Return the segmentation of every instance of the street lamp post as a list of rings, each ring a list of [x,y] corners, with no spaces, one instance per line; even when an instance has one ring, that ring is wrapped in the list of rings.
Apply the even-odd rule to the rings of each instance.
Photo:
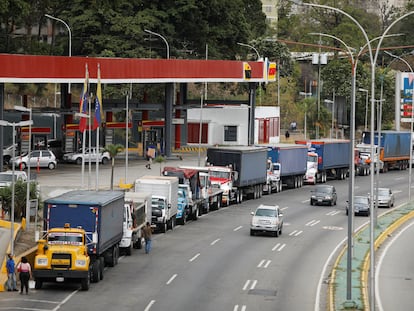
[[[68,52],[70,58],[72,55],[72,35],[71,30],[69,26],[65,21],[61,19],[48,14],[45,14],[45,17],[58,21],[64,24],[68,31],[69,41],[69,42]],[[71,83],[68,83],[68,87],[69,95],[71,92]]]
[[[150,34],[155,35],[159,37],[164,41],[166,45],[166,49],[167,59],[169,59],[170,58],[169,45],[165,37],[164,38],[161,34],[148,30],[149,29],[144,29],[144,31]]]
[[[358,90],[362,92],[365,92],[366,94],[366,99],[365,112],[365,116],[364,129],[366,132],[368,128],[367,127],[368,110],[368,103],[369,91],[367,89],[359,88]]]
[[[257,49],[253,46],[248,44],[237,42],[238,45],[250,48],[254,50],[257,56],[257,61],[263,60],[262,59],[262,58],[259,53]]]
[[[333,136],[334,128],[335,110],[335,101],[333,100],[325,99],[324,102],[327,103],[332,104],[332,114],[331,129],[331,133],[330,137],[332,140]]]
[[[30,189],[31,177],[30,168],[31,166],[29,161],[29,163],[27,170],[27,176],[26,197],[26,224],[28,230],[30,226]],[[29,121],[32,121],[32,109],[23,106],[19,106],[15,105],[14,108],[15,110],[25,112],[29,112]],[[31,130],[32,128],[30,123],[29,127],[28,152],[29,159],[30,162],[31,145],[31,137],[32,135]]]
[[[299,92],[299,96],[300,95],[305,97],[305,106],[304,123],[304,135],[305,141],[307,138],[307,104],[306,100],[308,96],[312,96],[312,93],[310,92]]]
[[[21,121],[16,123],[12,123],[4,120],[0,120],[0,126],[11,126],[12,128],[12,144],[13,148],[12,157],[12,190],[11,199],[10,220],[11,224],[10,229],[11,227],[10,236],[10,253],[14,255],[14,223],[15,203],[15,162],[14,164],[15,158],[15,146],[16,126],[20,127],[27,126],[31,126],[33,122],[31,121],[33,120],[25,121]],[[30,166],[30,163],[27,165]]]

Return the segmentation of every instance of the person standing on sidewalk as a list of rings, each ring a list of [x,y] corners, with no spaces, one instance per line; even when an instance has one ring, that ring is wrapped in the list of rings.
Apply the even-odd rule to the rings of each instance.
[[[29,284],[29,280],[31,277],[31,268],[30,264],[25,256],[23,256],[18,266],[18,271],[20,274],[19,276],[21,284],[21,289],[20,294],[24,294],[23,293],[24,288],[26,290],[26,294],[28,294]]]
[[[7,285],[8,291],[18,291],[16,287],[16,282],[15,263],[12,254],[8,254],[8,259],[6,265],[7,272],[8,276]]]
[[[142,236],[144,237],[145,243],[145,253],[148,255],[151,249],[152,230],[151,226],[149,222],[147,222],[145,226],[142,229]]]

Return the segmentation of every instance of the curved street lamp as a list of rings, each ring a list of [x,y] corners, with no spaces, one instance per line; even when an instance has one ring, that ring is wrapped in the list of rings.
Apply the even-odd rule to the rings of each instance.
[[[237,42],[238,45],[250,48],[254,50],[257,56],[257,61],[263,60],[262,59],[262,58],[259,53],[257,49],[253,46],[248,44]]]
[[[155,35],[159,37],[164,41],[166,45],[166,49],[167,59],[169,59],[170,58],[169,45],[165,37],[164,38],[161,34],[148,30],[149,29],[144,29],[144,31],[150,34]]]

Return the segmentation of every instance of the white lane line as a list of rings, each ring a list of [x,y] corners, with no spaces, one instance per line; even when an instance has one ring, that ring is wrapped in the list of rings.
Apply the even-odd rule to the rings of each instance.
[[[270,266],[271,260],[267,260],[263,259],[264,260],[261,260],[259,264],[258,263],[257,268],[268,268],[269,264]]]
[[[247,280],[244,286],[243,287],[244,292],[248,287],[250,282],[250,280]]]
[[[302,229],[301,231],[299,231],[293,236],[298,236],[303,233]]]
[[[280,252],[286,245],[285,243],[283,244],[279,243],[275,245],[272,249],[272,251],[276,251],[276,250]]]
[[[281,209],[281,210],[285,210],[289,208],[290,207],[286,206],[282,208]]]
[[[235,305],[233,309],[233,311],[239,311],[239,305]],[[245,311],[246,309],[246,305],[242,305],[240,309],[240,311]]]
[[[338,210],[335,211],[331,211],[325,214],[325,215],[329,216],[333,216],[338,214],[339,213],[341,212]]]
[[[289,235],[289,236],[293,236],[297,231],[298,230],[296,230],[292,231]]]
[[[406,177],[398,177],[394,179],[396,180],[400,180]]]
[[[308,198],[307,200],[304,200],[300,202],[302,203],[306,203],[310,201]]]
[[[257,268],[261,268],[264,263],[265,263],[265,260],[261,260],[261,261],[257,266]]]
[[[233,231],[237,231],[241,229],[243,226],[239,226],[235,228],[234,227]]]
[[[173,280],[177,277],[177,274],[175,274],[166,282],[166,286],[167,285],[171,284]]]
[[[62,307],[62,305],[67,304],[65,303],[74,296],[78,291],[79,290],[75,290],[75,291],[71,293],[56,306],[53,310],[54,311],[56,311]]]
[[[394,194],[396,194],[403,192],[400,190],[395,190],[394,192],[393,190]]]
[[[250,288],[250,290],[253,290],[255,287],[258,281],[257,280],[253,280],[252,284]]]
[[[245,291],[249,289],[249,290],[253,290],[255,287],[258,281],[256,280],[247,280],[243,287],[243,291]],[[250,284],[251,281],[251,286]]]
[[[151,300],[150,302],[144,310],[145,311],[149,311],[152,306],[156,301],[155,300]]]
[[[190,259],[189,262],[191,262],[198,258],[200,255],[200,253],[198,253]]]
[[[210,244],[211,246],[215,245],[219,240],[220,242],[220,238],[217,239],[210,243],[212,244]]]
[[[264,266],[264,268],[268,268],[269,264],[270,266],[271,260],[268,260]]]
[[[308,226],[313,226],[319,223],[321,221],[319,220],[312,220],[310,221],[304,225]]]
[[[291,236],[297,236],[301,234],[302,233],[304,232],[302,231],[295,230],[293,231],[288,235]]]

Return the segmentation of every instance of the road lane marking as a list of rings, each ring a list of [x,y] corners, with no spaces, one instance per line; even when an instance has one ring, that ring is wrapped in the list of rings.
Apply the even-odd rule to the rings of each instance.
[[[210,245],[212,246],[216,244],[216,243],[222,239],[219,238],[217,239],[212,242],[211,243]]]
[[[313,226],[319,223],[321,221],[319,220],[312,220],[310,221],[304,225],[308,226]]]
[[[61,305],[67,304],[65,303],[74,296],[79,290],[75,290],[66,297],[60,302],[59,303],[53,310],[54,311],[55,311],[61,308],[63,306]]]
[[[198,258],[200,255],[200,253],[198,253],[190,259],[189,262],[191,262]]]
[[[261,260],[259,264],[258,263],[257,268],[266,268],[270,265],[271,261],[272,260],[268,260],[262,259],[264,260]]]
[[[331,211],[325,214],[328,216],[333,216],[338,214],[339,213],[341,212],[338,210],[334,211]]]
[[[310,201],[308,198],[307,200],[301,201],[301,203],[306,203]]]
[[[243,226],[239,226],[235,228],[234,227],[233,231],[237,231],[241,229]]]
[[[247,289],[252,290],[254,289],[257,283],[257,280],[247,280],[244,285],[243,287],[243,291],[246,291]],[[250,283],[251,281],[251,285]]]
[[[276,250],[280,252],[286,245],[284,242],[284,244],[278,243],[272,248],[272,251],[276,251]]]
[[[299,236],[302,232],[303,234],[303,231],[295,230],[293,231],[288,235],[291,236]]]
[[[150,302],[144,310],[145,311],[149,311],[152,306],[156,301],[155,300],[151,300]]]
[[[282,208],[281,209],[281,210],[285,210],[289,208],[290,207],[286,206]]]
[[[173,280],[177,277],[177,274],[175,274],[166,282],[166,286],[167,285],[171,284]]]
[[[233,309],[233,311],[239,311],[239,305],[235,305]],[[246,305],[242,305],[240,309],[240,311],[245,311],[246,309]]]

